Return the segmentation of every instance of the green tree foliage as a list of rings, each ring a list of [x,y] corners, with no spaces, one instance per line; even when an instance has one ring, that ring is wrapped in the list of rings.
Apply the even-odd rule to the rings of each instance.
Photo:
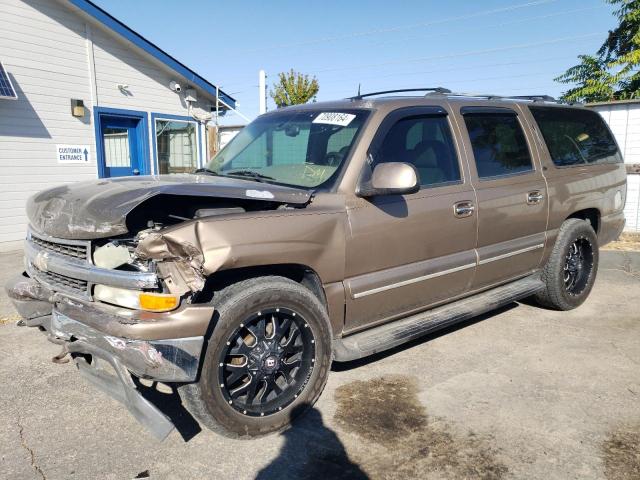
[[[640,0],[605,0],[609,3],[618,7],[614,14],[618,17],[619,25],[614,29],[608,32],[607,38],[595,55],[582,55],[578,57],[581,63],[568,69],[565,73],[555,79],[559,82],[569,84],[578,84],[562,94],[562,100],[587,102],[617,100],[636,98],[640,98]]]
[[[307,75],[297,72],[292,69],[288,72],[283,72],[278,74],[278,81],[274,84],[273,88],[270,92],[270,96],[272,97],[278,108],[299,104],[303,104],[315,99],[319,89],[319,85],[315,77],[311,78]]]

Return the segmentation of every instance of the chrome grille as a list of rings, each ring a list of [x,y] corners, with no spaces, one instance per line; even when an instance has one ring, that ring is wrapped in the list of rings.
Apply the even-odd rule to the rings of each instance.
[[[90,285],[86,278],[79,274],[79,278],[67,271],[69,267],[87,268],[90,264],[91,253],[89,241],[59,239],[39,234],[29,229],[27,237],[27,272],[54,291],[64,292],[69,295],[85,299],[90,299]],[[57,259],[58,267],[51,267],[48,263]],[[60,265],[67,267],[60,270]]]
[[[83,259],[83,260],[88,258],[88,245],[71,244],[56,242],[50,240],[46,240],[32,234],[30,238],[32,242],[45,250],[76,258]]]
[[[87,294],[88,284],[86,281],[69,277],[55,273],[38,270],[37,275],[46,283],[62,290],[68,290],[85,295]]]
[[[25,266],[29,275],[47,286],[50,290],[63,292],[70,296],[87,300],[92,300],[91,290],[95,284],[101,284],[124,288],[135,289],[157,288],[158,282],[156,272],[130,271],[104,268],[94,265],[92,261],[91,240],[80,240],[60,239],[37,233],[30,229],[25,244]]]

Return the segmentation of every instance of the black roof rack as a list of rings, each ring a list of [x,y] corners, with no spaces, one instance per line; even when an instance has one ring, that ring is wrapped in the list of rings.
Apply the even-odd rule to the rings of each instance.
[[[548,95],[517,95],[513,96],[509,95],[485,94],[477,93],[457,92],[453,92],[446,95],[453,97],[459,97],[482,98],[489,100],[498,100],[502,99],[507,100],[511,99],[514,100],[528,100],[534,102],[547,102],[560,103],[557,99]]]
[[[359,94],[353,97],[350,97],[351,100],[358,100],[367,97],[393,93],[421,92],[429,92],[441,94],[449,94],[453,92],[445,88],[441,87],[430,87],[428,88],[423,88],[401,89],[381,91],[374,92],[362,94]]]
[[[559,103],[561,102],[549,95],[517,95],[513,96],[507,95],[485,94],[477,93],[455,92],[443,87],[429,87],[423,88],[400,89],[380,91],[362,94],[358,91],[358,95],[348,98],[351,100],[359,100],[368,97],[396,93],[427,92],[425,96],[440,96],[459,97],[482,98],[489,100],[498,100],[502,99],[507,100],[526,100],[534,102],[546,102]]]
[[[509,96],[504,98],[521,99],[534,101],[553,102],[558,103],[558,100],[551,96],[547,95],[521,95],[517,96]]]

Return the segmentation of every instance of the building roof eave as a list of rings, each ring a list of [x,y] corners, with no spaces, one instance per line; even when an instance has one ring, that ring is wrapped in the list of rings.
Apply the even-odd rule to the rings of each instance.
[[[135,45],[185,78],[185,79],[209,94],[215,99],[217,92],[221,101],[234,108],[236,103],[235,99],[202,77],[170,55],[114,17],[90,1],[88,0],[66,0],[72,5],[79,9],[106,27]]]

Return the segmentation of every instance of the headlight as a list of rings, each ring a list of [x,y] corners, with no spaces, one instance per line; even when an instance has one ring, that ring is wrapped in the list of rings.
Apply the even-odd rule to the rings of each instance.
[[[179,304],[179,297],[175,295],[138,291],[100,285],[94,286],[94,299],[108,303],[132,309],[156,312],[163,312],[175,309]]]

